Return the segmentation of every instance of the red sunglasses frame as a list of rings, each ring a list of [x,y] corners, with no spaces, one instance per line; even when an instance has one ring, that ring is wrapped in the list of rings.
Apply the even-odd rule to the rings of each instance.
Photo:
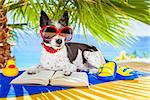
[[[56,30],[56,36],[57,34],[64,37],[61,32],[66,29],[67,29],[71,30],[71,35],[73,33],[72,30],[72,28],[71,28],[67,26],[63,28],[59,29],[54,26],[43,26],[41,30],[40,29],[40,34],[43,39],[45,39],[43,35],[42,34],[45,28],[54,28],[52,29]],[[69,36],[71,36],[69,40],[64,39],[66,40],[64,41],[68,41],[72,40],[72,35]],[[66,37],[65,36],[65,38],[66,38]]]

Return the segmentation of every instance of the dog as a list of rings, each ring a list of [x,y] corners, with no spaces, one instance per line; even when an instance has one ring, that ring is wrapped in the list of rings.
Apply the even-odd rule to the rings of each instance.
[[[30,74],[35,74],[41,71],[42,70],[48,70],[59,71],[59,70],[63,71],[65,76],[71,75],[72,72],[79,71],[89,71],[90,73],[94,73],[98,72],[98,67],[102,64],[106,63],[105,59],[103,56],[101,51],[96,48],[96,47],[85,44],[69,42],[72,39],[73,31],[68,25],[69,18],[68,16],[68,12],[66,11],[59,20],[56,21],[50,20],[46,13],[43,11],[41,11],[40,22],[40,28],[41,26],[40,34],[43,40],[42,44],[43,48],[41,54],[40,65],[39,65],[36,67],[29,69],[28,72]]]

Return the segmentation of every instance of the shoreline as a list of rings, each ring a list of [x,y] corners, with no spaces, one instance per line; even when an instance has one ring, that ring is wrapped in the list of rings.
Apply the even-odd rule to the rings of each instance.
[[[133,69],[134,70],[139,70],[145,72],[150,72],[150,58],[147,59],[143,58],[135,58],[137,59],[125,60],[124,60],[117,62],[119,66],[119,67],[126,66],[127,66]]]
[[[122,63],[133,62],[139,62],[146,63],[150,63],[150,58],[138,58],[134,59],[124,60],[118,61],[118,63]],[[116,62],[117,62],[117,61],[116,60]]]

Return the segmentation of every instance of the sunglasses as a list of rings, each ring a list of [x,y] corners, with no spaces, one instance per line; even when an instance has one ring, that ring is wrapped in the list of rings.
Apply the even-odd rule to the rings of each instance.
[[[72,34],[73,32],[71,28],[67,26],[63,28],[59,29],[54,26],[45,26],[40,30],[40,34],[43,39],[43,40],[48,41],[50,41],[54,36],[59,35],[65,37],[65,41],[70,41],[72,38]]]

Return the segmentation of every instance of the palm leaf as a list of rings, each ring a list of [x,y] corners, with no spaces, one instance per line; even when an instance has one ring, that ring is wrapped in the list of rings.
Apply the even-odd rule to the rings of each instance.
[[[150,25],[150,8],[149,10],[150,5],[150,1],[148,0],[39,0],[20,0],[16,3],[10,3],[5,7],[9,7],[9,11],[10,9],[14,20],[18,20],[23,21],[26,23],[28,23],[29,27],[34,28],[38,33],[39,25],[39,15],[41,10],[44,10],[47,14],[48,12],[48,16],[54,20],[56,20],[61,16],[63,12],[67,10],[69,12],[70,18],[70,25],[72,25],[75,27],[82,28],[85,38],[87,34],[90,31],[93,36],[98,40],[103,42],[106,41],[113,45],[122,45],[126,43],[132,44],[134,40],[133,36],[130,32],[126,32],[127,25],[128,25],[131,18],[141,21],[149,25]],[[22,17],[20,16],[24,16],[24,18]]]

